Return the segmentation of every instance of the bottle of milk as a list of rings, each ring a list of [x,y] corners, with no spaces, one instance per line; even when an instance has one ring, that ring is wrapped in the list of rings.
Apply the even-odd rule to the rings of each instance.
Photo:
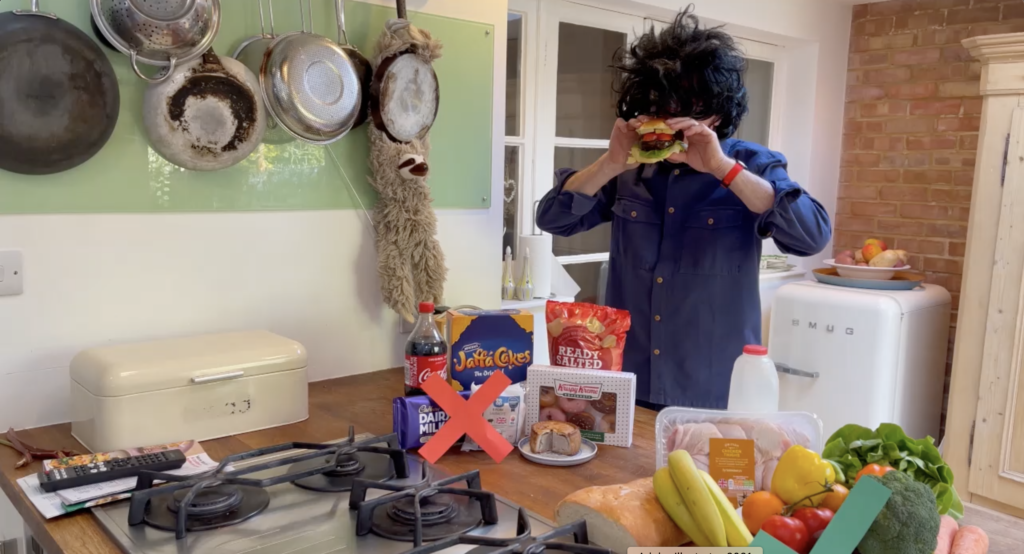
[[[727,410],[731,411],[744,412],[778,412],[779,396],[779,380],[774,362],[767,355],[767,348],[755,345],[748,345],[743,348],[743,353],[735,362],[731,378]]]

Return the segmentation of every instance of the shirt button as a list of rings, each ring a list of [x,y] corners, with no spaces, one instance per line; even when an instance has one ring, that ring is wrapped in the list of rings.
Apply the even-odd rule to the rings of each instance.
[[[631,217],[635,218],[637,216],[637,212],[636,211],[632,211],[631,213]]]
[[[658,349],[656,349],[652,352],[656,355],[660,355],[660,350]]]
[[[660,315],[655,315],[654,318],[655,321],[659,321],[661,320]]]
[[[714,221],[714,219],[713,218],[709,218],[707,222],[709,225],[713,225]]]
[[[673,171],[673,175],[679,176],[678,175],[680,174],[680,170],[677,169]]]
[[[659,277],[656,280],[656,282],[660,284],[663,283],[663,278]]]
[[[671,208],[668,208],[668,212],[671,214],[675,212],[674,208],[673,207],[669,207]]]

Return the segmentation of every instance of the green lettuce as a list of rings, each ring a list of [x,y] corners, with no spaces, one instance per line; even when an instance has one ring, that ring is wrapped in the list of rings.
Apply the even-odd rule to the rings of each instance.
[[[847,425],[836,431],[828,440],[821,456],[831,463],[835,469],[838,482],[852,486],[855,476],[864,466],[874,463],[894,468],[929,486],[935,495],[940,514],[947,514],[957,520],[963,516],[964,507],[953,485],[953,472],[942,458],[932,438],[912,439],[897,425],[888,423],[880,425],[876,430],[853,424]]]

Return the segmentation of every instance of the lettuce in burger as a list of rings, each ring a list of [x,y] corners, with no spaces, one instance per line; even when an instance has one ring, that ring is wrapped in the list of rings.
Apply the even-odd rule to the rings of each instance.
[[[652,119],[643,123],[637,130],[640,139],[638,143],[633,146],[630,157],[629,163],[657,163],[677,152],[686,151],[686,144],[677,139],[676,133],[661,119]]]

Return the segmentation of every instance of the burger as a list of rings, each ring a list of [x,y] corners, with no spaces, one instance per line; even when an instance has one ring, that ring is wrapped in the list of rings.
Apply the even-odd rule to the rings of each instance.
[[[663,119],[651,119],[643,123],[637,130],[639,137],[639,142],[632,147],[630,163],[656,163],[665,159],[675,153],[685,151],[687,146],[677,138],[676,132],[669,127]]]

